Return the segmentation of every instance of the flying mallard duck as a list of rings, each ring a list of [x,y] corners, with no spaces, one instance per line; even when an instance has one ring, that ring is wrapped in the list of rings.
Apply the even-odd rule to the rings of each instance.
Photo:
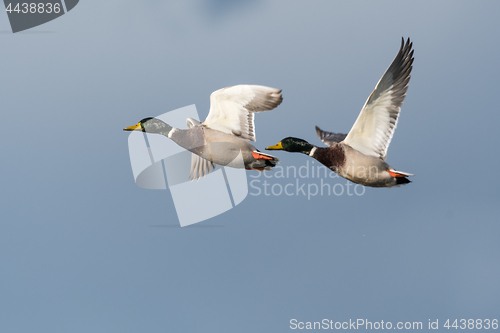
[[[353,126],[347,135],[327,132],[316,127],[318,137],[330,147],[317,147],[301,139],[290,137],[284,139],[277,144],[266,148],[266,150],[284,150],[290,152],[299,152],[311,156],[341,176],[355,183],[373,187],[390,187],[411,182],[405,177],[414,176],[411,174],[395,170],[385,162],[388,148],[396,127],[401,107],[405,97],[412,68],[413,58],[412,42],[408,39],[405,45],[403,38],[400,50],[390,66],[380,80],[366,102]]]
[[[212,93],[210,97],[210,110],[206,119],[203,123],[191,118],[187,119],[188,130],[175,128],[156,118],[144,118],[137,124],[123,129],[127,131],[138,131],[161,134],[171,139],[180,146],[192,152],[191,179],[199,179],[209,173],[216,164],[233,167],[251,169],[260,171],[272,169],[280,161],[275,157],[258,151],[249,141],[256,141],[254,121],[254,113],[271,110],[280,105],[283,99],[279,89],[256,85],[238,85],[230,87],[223,88]]]

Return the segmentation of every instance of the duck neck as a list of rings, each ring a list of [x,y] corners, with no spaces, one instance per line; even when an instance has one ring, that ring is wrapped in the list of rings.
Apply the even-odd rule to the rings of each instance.
[[[312,157],[313,157],[317,149],[316,145],[315,147],[314,145],[312,148],[307,155],[308,155]]]
[[[145,126],[144,128],[144,132],[149,133],[151,133],[163,135],[169,137],[169,136],[174,128],[168,124],[162,121],[154,119],[155,120],[148,121]]]
[[[299,152],[305,154],[309,156],[313,156],[315,152],[317,149],[317,147],[311,144],[307,143],[302,149],[302,150]]]
[[[171,126],[165,123],[165,126],[163,127],[159,133],[159,134],[163,135],[167,137],[169,137],[169,134],[172,133],[174,128]]]

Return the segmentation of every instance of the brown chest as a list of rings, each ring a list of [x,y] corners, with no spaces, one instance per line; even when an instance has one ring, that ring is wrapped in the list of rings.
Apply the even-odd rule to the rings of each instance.
[[[314,152],[312,156],[314,158],[318,161],[332,170],[335,171],[339,168],[344,166],[346,159],[345,151],[343,147],[339,144],[335,144],[330,147],[318,147]]]

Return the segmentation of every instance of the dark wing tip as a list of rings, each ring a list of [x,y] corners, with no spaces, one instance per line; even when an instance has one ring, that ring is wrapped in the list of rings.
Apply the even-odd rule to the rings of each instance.
[[[335,143],[337,143],[343,141],[347,135],[347,134],[336,133],[328,132],[322,130],[317,126],[315,126],[316,130],[318,136],[321,141],[329,146],[331,146]]]
[[[322,134],[322,130],[317,126],[315,126],[316,132],[319,138],[322,139],[321,132]]]

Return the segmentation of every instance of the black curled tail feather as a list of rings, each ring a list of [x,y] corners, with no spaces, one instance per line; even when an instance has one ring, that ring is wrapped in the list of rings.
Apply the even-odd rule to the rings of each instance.
[[[398,177],[396,178],[397,182],[397,185],[402,185],[407,184],[412,182],[407,178],[405,177]]]

